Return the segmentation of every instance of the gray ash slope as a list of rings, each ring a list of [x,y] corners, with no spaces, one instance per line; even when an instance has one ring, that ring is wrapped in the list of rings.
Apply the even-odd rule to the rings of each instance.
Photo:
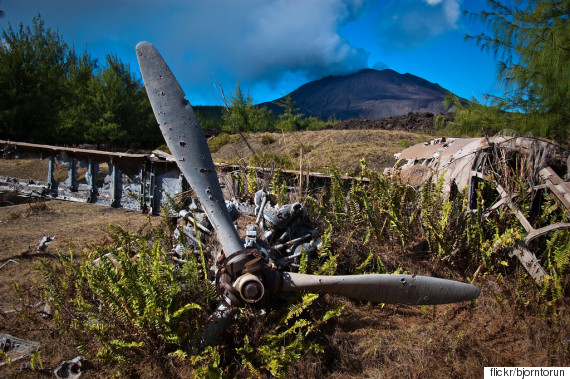
[[[443,106],[443,101],[449,91],[438,85],[409,73],[401,74],[389,69],[380,71],[372,69],[364,69],[352,74],[341,76],[330,76],[307,83],[290,93],[299,112],[307,116],[314,116],[324,120],[334,118],[338,120],[357,119],[379,119],[394,116],[405,115],[411,112],[416,113],[427,112],[437,114],[446,112]],[[276,114],[282,113],[283,109],[277,105],[283,98],[259,105],[266,106]]]

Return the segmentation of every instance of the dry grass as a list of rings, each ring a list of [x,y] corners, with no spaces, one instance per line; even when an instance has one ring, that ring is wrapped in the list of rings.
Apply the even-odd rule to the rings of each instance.
[[[423,307],[359,305],[346,300],[346,308],[333,333],[327,337],[328,355],[322,363],[322,374],[314,373],[316,377],[342,378],[347,377],[362,378],[381,377],[414,378],[436,377],[443,378],[481,378],[485,366],[563,366],[569,364],[560,354],[552,350],[553,346],[557,346],[563,336],[568,337],[568,330],[562,331],[539,317],[524,315],[515,305],[515,294],[511,292],[512,282],[499,284],[491,277],[478,284],[482,287],[482,295],[473,308],[468,304],[457,304]],[[493,293],[500,294],[502,301],[498,302]],[[296,369],[303,371],[308,369],[304,364]]]
[[[402,150],[405,146],[429,140],[431,136],[422,134],[399,131],[371,130],[321,130],[319,131],[307,131],[291,133],[260,133],[247,135],[248,141],[255,151],[289,156],[298,166],[300,161],[302,148],[303,167],[312,171],[323,171],[324,167],[333,163],[343,172],[351,173],[358,170],[360,166],[360,159],[365,158],[369,167],[381,170],[386,167],[391,167],[395,162],[393,154]],[[248,162],[251,157],[251,153],[243,141],[239,141],[222,145],[213,155],[214,161],[232,163],[242,159]],[[267,142],[274,139],[273,143]]]
[[[319,359],[308,356],[301,360],[290,377],[339,378],[482,378],[484,367],[495,366],[567,366],[570,362],[570,309],[565,301],[555,317],[543,315],[539,302],[522,305],[521,295],[531,300],[538,289],[520,268],[514,269],[503,278],[490,274],[480,277],[475,284],[481,287],[481,295],[476,302],[433,306],[378,305],[344,299],[345,310],[335,325],[331,325],[319,339],[325,348],[325,354]],[[381,259],[388,271],[405,270],[411,273],[464,281],[466,277],[473,277],[474,267],[469,267],[463,272],[426,255],[426,247],[420,236],[403,251],[389,241],[373,241],[366,247],[350,230],[342,230],[333,237],[333,249],[339,253],[338,264],[353,268],[355,261],[361,261],[372,251]]]

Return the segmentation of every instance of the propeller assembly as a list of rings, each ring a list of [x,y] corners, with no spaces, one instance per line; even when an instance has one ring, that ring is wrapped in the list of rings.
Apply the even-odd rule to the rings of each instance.
[[[379,303],[422,305],[442,304],[474,300],[480,295],[478,286],[450,280],[428,277],[394,274],[379,274],[336,276],[309,275],[283,271],[270,264],[265,253],[252,248],[245,249],[234,226],[224,200],[218,178],[206,140],[197,118],[179,83],[156,48],[148,42],[140,42],[136,48],[137,56],[146,90],[156,118],[167,144],[179,167],[205,211],[216,232],[223,249],[217,260],[216,286],[223,303],[218,309],[226,309],[252,304],[266,304],[277,298],[280,293],[306,291],[332,294]]]

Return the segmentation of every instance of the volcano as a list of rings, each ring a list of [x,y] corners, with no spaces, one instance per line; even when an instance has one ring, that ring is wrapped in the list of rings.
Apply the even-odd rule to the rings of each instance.
[[[451,92],[436,84],[409,73],[402,74],[390,69],[380,70],[364,69],[355,73],[342,76],[328,76],[319,80],[309,82],[290,93],[299,112],[308,117],[313,116],[325,120],[334,118],[338,120],[357,119],[376,119],[407,114],[411,112],[429,112],[435,114],[444,113],[448,110],[443,105],[444,98]],[[283,114],[283,108],[278,105],[285,97],[273,101],[259,104],[272,110],[274,114]]]

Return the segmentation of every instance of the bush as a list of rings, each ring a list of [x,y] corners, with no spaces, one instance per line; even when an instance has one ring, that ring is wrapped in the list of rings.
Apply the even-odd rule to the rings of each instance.
[[[232,135],[224,133],[221,134],[208,140],[207,142],[211,153],[217,152],[222,146],[239,141],[239,136],[237,135]]]
[[[276,142],[276,138],[273,136],[269,134],[263,134],[261,137],[261,143],[264,145],[268,145],[272,144]]]

